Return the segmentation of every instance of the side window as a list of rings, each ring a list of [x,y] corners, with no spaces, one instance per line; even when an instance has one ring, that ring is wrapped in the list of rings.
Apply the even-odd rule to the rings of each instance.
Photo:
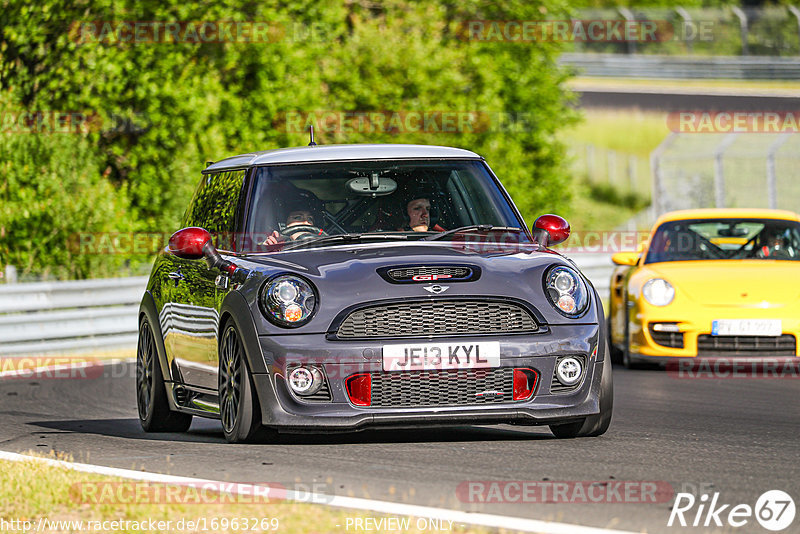
[[[245,170],[237,170],[205,175],[198,187],[184,221],[184,226],[195,226],[204,228],[211,233],[218,248],[225,250],[232,250],[236,211],[244,182]]]

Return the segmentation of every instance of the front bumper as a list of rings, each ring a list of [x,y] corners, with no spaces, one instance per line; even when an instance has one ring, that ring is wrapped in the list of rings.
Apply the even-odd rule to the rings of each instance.
[[[670,312],[668,307],[662,308],[650,307],[638,310],[630,324],[630,352],[633,360],[645,361],[657,363],[667,363],[678,358],[690,358],[698,356],[698,337],[711,335],[713,321],[723,319],[780,319],[782,323],[782,334],[794,336],[795,340],[794,356],[800,356],[800,345],[796,342],[800,335],[800,317],[778,313],[773,309],[724,307],[715,308],[707,307],[697,307],[685,314]],[[653,337],[650,326],[657,323],[676,323],[683,342],[683,348],[666,346],[657,342]],[[717,353],[706,351],[700,356],[738,357],[740,354],[727,353],[723,350]],[[751,354],[755,357],[773,355],[766,352],[762,354]]]
[[[599,413],[599,395],[603,365],[611,365],[605,355],[598,325],[570,325],[566,326],[551,326],[548,333],[516,336],[483,336],[452,338],[436,338],[436,342],[459,341],[463,342],[500,341],[500,367],[533,368],[540,374],[533,396],[528,400],[454,406],[361,407],[351,404],[344,385],[345,379],[355,373],[382,372],[381,346],[395,341],[330,341],[323,336],[265,336],[258,338],[268,373],[253,374],[264,425],[284,431],[295,432],[326,430],[358,430],[370,427],[408,427],[506,423],[529,425],[559,423]],[[298,363],[315,365],[324,369],[331,397],[329,401],[309,402],[291,392],[286,381],[286,367]],[[550,389],[557,358],[570,355],[583,356],[586,364],[582,379],[576,389],[552,393]],[[432,341],[427,339],[415,340],[421,343]]]

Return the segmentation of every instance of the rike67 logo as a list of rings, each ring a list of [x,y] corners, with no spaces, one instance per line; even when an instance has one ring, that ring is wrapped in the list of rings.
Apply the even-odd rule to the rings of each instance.
[[[698,499],[691,493],[677,493],[667,525],[671,527],[676,523],[683,527],[708,527],[713,526],[722,527],[725,523],[732,527],[740,527],[750,524],[753,518],[764,528],[771,531],[782,531],[791,525],[795,517],[796,509],[792,497],[785,492],[778,490],[771,490],[762,494],[757,500],[753,508],[748,504],[733,505],[720,503],[720,492],[715,492],[710,498],[708,494],[702,494]]]

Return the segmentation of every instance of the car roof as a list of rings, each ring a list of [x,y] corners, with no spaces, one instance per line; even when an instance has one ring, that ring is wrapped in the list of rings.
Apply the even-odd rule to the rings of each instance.
[[[332,161],[388,159],[484,159],[471,151],[457,148],[428,145],[390,144],[351,144],[349,145],[322,145],[286,148],[248,153],[227,158],[208,166],[203,172],[207,173],[227,169],[259,165]]]
[[[797,213],[787,210],[765,209],[723,208],[710,208],[704,209],[681,210],[666,213],[660,217],[654,226],[655,227],[664,222],[680,220],[725,218],[736,219],[740,218],[744,219],[749,218],[779,219],[784,220],[800,221],[800,218]]]

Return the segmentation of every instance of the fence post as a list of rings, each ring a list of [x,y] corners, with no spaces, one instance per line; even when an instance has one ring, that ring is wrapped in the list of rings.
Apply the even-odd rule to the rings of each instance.
[[[637,182],[636,178],[637,170],[637,157],[634,155],[630,155],[628,159],[628,174],[630,189],[630,193],[637,193]]]
[[[715,202],[715,207],[720,208],[725,207],[725,186],[724,177],[723,158],[725,150],[734,142],[738,134],[728,134],[714,151],[714,180]]]
[[[622,16],[626,21],[635,23],[635,17],[632,11],[625,7],[619,7],[617,10]],[[627,54],[636,54],[636,41],[630,38],[627,42]]]
[[[692,38],[691,40],[688,35],[689,34],[688,30],[692,23],[692,20],[690,15],[686,9],[682,7],[676,7],[675,10],[678,15],[683,19],[683,28],[682,28],[685,44],[687,48],[687,52],[691,54],[693,50]]]
[[[616,179],[616,152],[612,150],[606,150],[607,176],[607,181],[609,185],[615,185],[617,180]]]
[[[587,177],[590,183],[594,183],[595,153],[593,145],[587,143],[586,148],[586,159]]]
[[[789,138],[789,134],[783,134],[776,139],[770,146],[768,150],[766,165],[767,169],[767,187],[769,208],[773,209],[777,209],[777,189],[775,167],[775,155],[780,148]]]
[[[664,152],[672,145],[679,135],[677,132],[670,132],[666,139],[652,152],[650,158],[652,177],[652,195],[651,205],[655,212],[652,218],[656,218],[666,211],[664,208],[664,197],[662,189],[661,162],[661,158]]]
[[[742,9],[737,6],[732,6],[732,11],[739,20],[740,27],[740,31],[742,46],[742,55],[749,55],[749,50],[747,41],[748,33],[748,21],[746,13]]]
[[[18,280],[16,267],[12,265],[5,265],[5,279],[6,283],[11,284],[17,283]]]
[[[798,42],[800,45],[800,11],[797,7],[789,5],[788,8],[789,12],[794,15],[797,20],[798,24]]]

